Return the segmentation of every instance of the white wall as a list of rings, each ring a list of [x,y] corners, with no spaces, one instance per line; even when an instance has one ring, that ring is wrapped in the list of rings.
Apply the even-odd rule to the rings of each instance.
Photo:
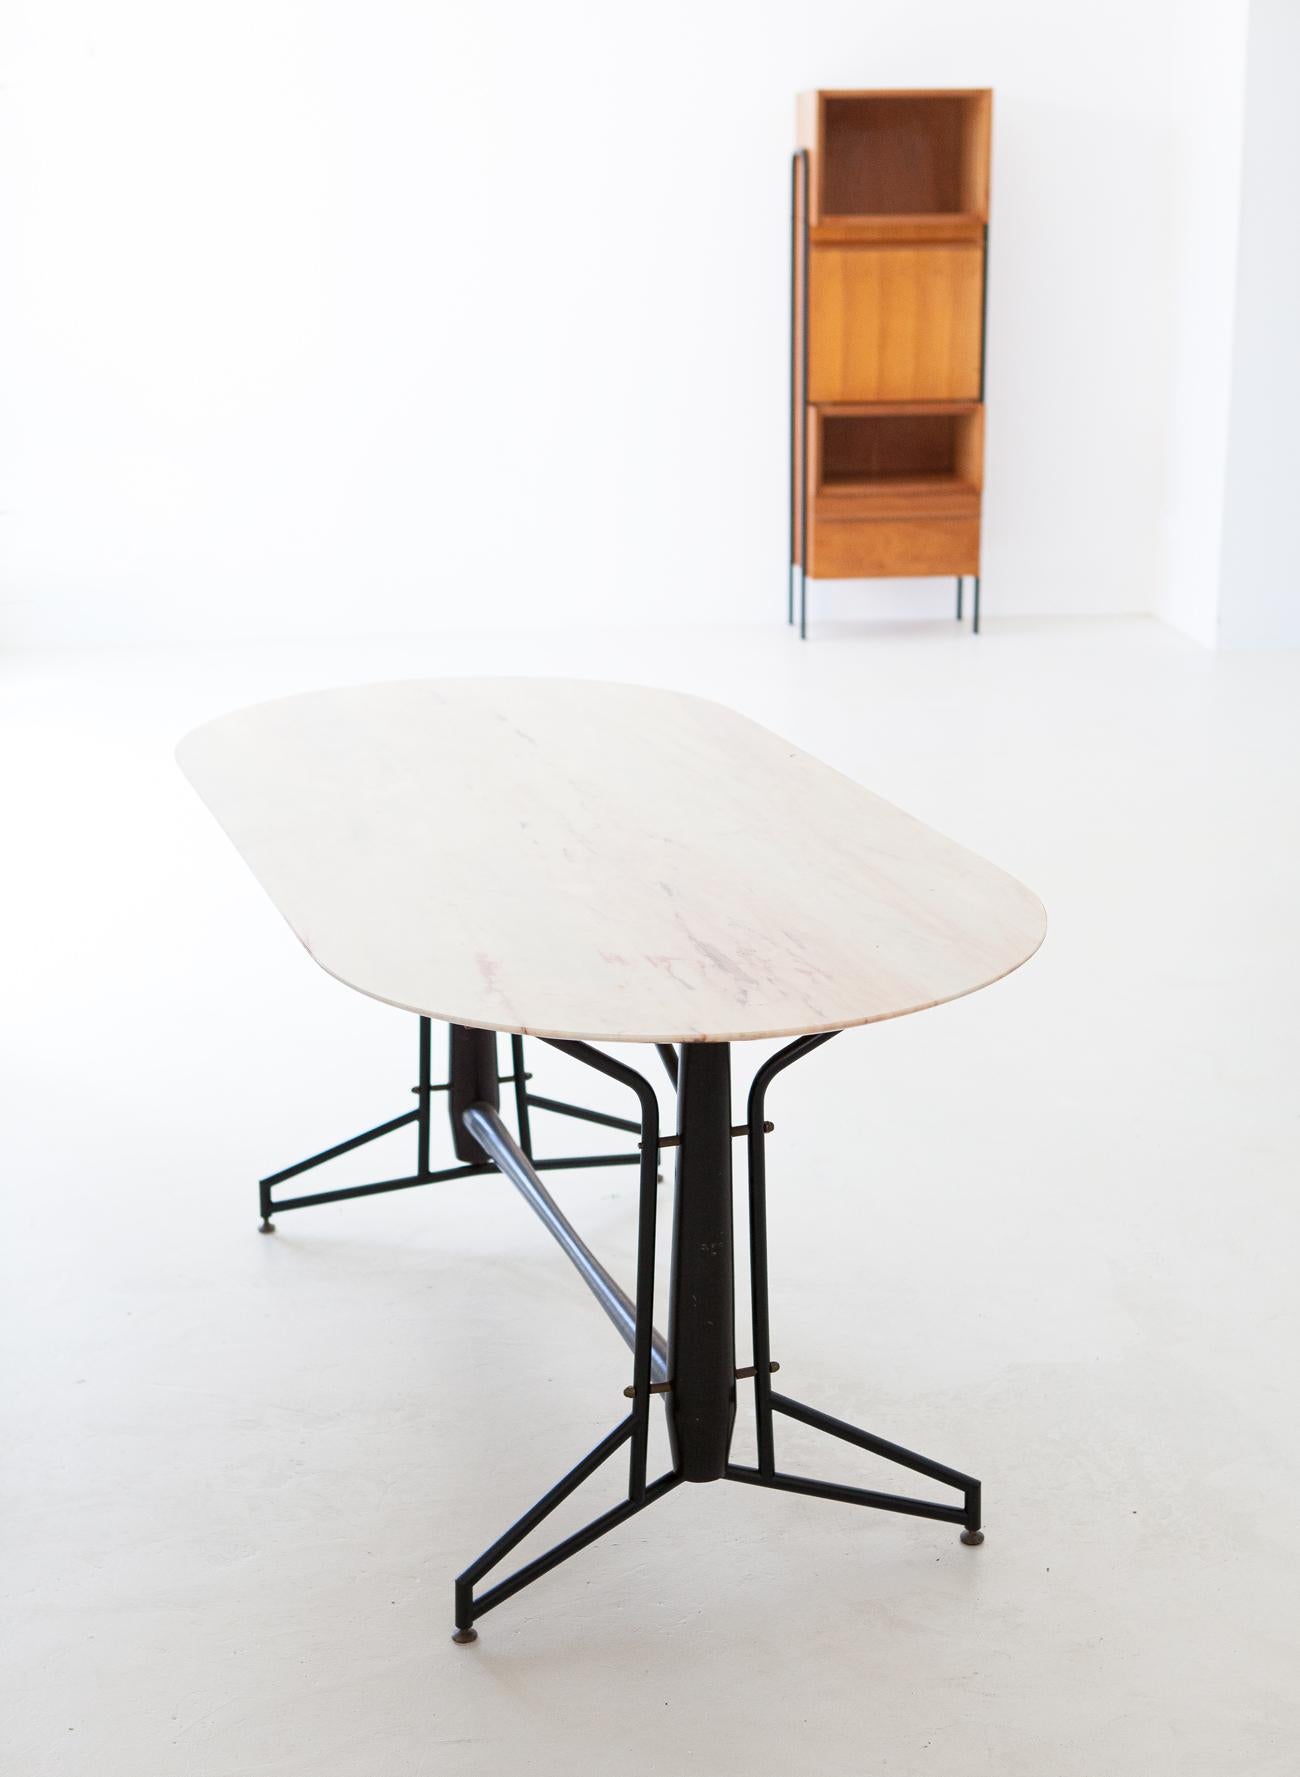
[[[1185,24],[1171,44],[1179,97],[1174,147],[1185,174],[1177,184],[1171,217],[1176,291],[1169,313],[1168,477],[1162,511],[1162,561],[1157,609],[1163,619],[1208,647],[1217,641],[1229,405],[1232,381],[1247,19],[1246,1],[1189,0]]]
[[[1300,7],[1295,0],[1251,0],[1246,73],[1245,125],[1231,402],[1227,444],[1219,635],[1224,644],[1300,643],[1300,550],[1296,521],[1300,503],[1300,112],[1295,94],[1300,61]]]
[[[777,619],[784,601],[788,161],[795,90],[820,85],[991,85],[996,89],[985,590],[988,612],[1151,610],[1164,549],[1172,317],[1180,302],[1177,217],[1188,190],[1183,44],[1231,38],[1240,0],[1097,0],[1085,10],[1019,0],[864,5],[861,0],[669,0],[650,9],[556,0],[543,5],[265,0],[44,0],[11,25],[3,193],[19,269],[5,318],[4,587],[0,639],[27,642],[361,633],[550,619]],[[884,592],[838,589],[825,608],[871,609]]]

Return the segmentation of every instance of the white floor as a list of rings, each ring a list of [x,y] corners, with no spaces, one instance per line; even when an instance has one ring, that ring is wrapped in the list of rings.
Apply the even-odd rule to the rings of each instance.
[[[1150,622],[993,624],[978,642],[939,623],[852,630],[615,633],[31,658],[4,667],[5,1141],[4,1770],[16,1777],[403,1777],[437,1773],[923,1774],[950,1777],[1293,1777],[1300,1760],[1295,1282],[1300,985],[1300,654],[1212,657]],[[274,1239],[256,1234],[255,1177],[410,1106],[415,1021],[338,987],[301,952],[170,762],[171,743],[204,716],[261,697],[349,679],[487,670],[622,677],[701,690],[732,702],[1021,876],[1046,899],[1052,926],[1042,953],[1009,982],[933,1013],[841,1036],[772,1091],[773,1344],[788,1391],[984,1477],[988,1542],[970,1551],[950,1527],[725,1485],[684,1488],[483,1620],[475,1648],[450,1643],[451,1576],[621,1416],[628,1361],[614,1334],[504,1181],[478,1181],[285,1216]],[[556,1188],[595,1247],[626,1275],[632,1242],[633,1173],[564,1174]],[[791,1427],[785,1460],[832,1477],[909,1481]],[[591,1097],[570,1063],[535,1046],[541,1089]],[[398,1138],[340,1170],[350,1180],[409,1159]],[[614,1499],[614,1471],[581,1502],[592,1513]]]

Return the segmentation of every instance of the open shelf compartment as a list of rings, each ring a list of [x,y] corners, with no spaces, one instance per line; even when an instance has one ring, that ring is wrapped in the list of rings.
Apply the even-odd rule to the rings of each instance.
[[[940,92],[820,93],[818,97],[817,136],[818,188],[815,221],[853,217],[899,218],[917,222],[923,218],[987,218],[989,126],[992,94],[986,90]]]
[[[982,477],[982,412],[977,403],[923,404],[814,410],[815,490],[816,498],[892,501],[938,499],[949,505],[953,499],[977,501]]]

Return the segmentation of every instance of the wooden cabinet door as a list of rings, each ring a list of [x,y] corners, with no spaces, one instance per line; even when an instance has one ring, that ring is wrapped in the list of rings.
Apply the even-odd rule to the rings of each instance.
[[[809,398],[814,404],[889,401],[978,399],[980,388],[983,245],[965,244],[912,246],[812,246],[810,270]]]

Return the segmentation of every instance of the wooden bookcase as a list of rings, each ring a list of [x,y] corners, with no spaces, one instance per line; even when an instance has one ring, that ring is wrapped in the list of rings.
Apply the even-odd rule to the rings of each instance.
[[[791,378],[791,622],[798,570],[800,634],[806,634],[807,581],[820,578],[951,576],[957,579],[957,616],[961,618],[964,577],[974,577],[973,627],[978,632],[983,431],[984,354],[991,91],[821,91],[800,96],[793,187]]]

